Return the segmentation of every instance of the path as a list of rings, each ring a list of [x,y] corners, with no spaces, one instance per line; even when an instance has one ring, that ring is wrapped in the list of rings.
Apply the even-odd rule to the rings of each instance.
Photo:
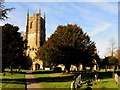
[[[26,88],[28,88],[25,90],[41,90],[39,85],[36,81],[34,77],[31,72],[30,70],[28,73],[28,74],[25,75],[26,81],[26,86],[27,84]]]

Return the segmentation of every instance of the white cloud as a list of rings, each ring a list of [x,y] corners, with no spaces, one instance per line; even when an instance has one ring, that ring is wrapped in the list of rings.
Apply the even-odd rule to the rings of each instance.
[[[97,34],[105,31],[111,28],[112,25],[109,23],[104,23],[100,25],[97,25],[90,34],[92,37],[92,35],[96,35]]]
[[[108,45],[108,40],[98,40],[97,42],[96,40],[96,45],[98,53],[101,58],[104,58],[105,57],[107,52],[107,48],[109,44]]]
[[[108,2],[110,3],[107,2],[103,2],[105,3],[92,3],[97,6],[101,9],[111,13],[114,14],[118,14],[118,3]]]

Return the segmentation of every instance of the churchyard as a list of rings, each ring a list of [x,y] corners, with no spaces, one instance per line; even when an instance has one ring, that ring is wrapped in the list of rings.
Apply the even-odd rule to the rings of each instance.
[[[33,71],[32,74],[35,78],[35,79],[39,85],[41,89],[42,88],[52,88],[50,89],[60,88],[65,89],[63,88],[74,90],[72,84],[73,81],[77,82],[75,85],[74,87],[79,89],[82,90],[86,89],[87,88],[93,89],[93,90],[97,88],[100,89],[104,90],[104,89],[108,88],[108,89],[112,88],[116,89],[120,88],[120,84],[118,84],[115,80],[115,74],[113,77],[113,72],[111,71],[104,72],[103,70],[103,73],[101,69],[101,71],[89,72],[83,73],[85,72],[81,72],[75,71],[77,72],[71,72],[68,74],[61,72],[55,72],[51,70],[36,70],[38,71]],[[22,71],[13,70],[13,74],[12,74],[8,71],[5,72],[5,75],[6,76],[2,75],[2,87],[3,89],[1,90],[5,90],[7,88],[12,88],[10,89],[16,88],[18,89],[19,88],[23,90],[25,90],[26,86],[26,83],[25,74],[27,74],[27,70],[20,70]],[[79,84],[78,82],[81,81],[82,81],[80,86],[77,84]],[[97,79],[96,77],[95,75],[97,75]],[[79,78],[77,77],[80,76]]]

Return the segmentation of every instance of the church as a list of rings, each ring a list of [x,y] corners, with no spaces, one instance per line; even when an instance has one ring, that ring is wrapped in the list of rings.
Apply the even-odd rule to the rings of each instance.
[[[46,35],[45,21],[46,17],[45,18],[45,14],[44,12],[44,17],[41,16],[41,12],[40,10],[37,12],[32,15],[34,16],[30,16],[29,13],[29,9],[27,13],[27,19],[26,17],[27,21],[25,37],[27,40],[27,45],[26,56],[29,56],[32,60],[32,65],[31,69],[34,70],[42,70],[43,68],[43,62],[41,60],[37,59],[36,60],[36,55],[35,53],[37,52],[38,48],[42,46],[45,41]]]

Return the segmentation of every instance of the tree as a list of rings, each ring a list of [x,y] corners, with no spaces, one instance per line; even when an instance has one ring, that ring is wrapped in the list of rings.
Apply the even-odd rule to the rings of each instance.
[[[118,59],[114,56],[110,56],[108,57],[109,65],[113,66],[111,65],[118,65]]]
[[[114,69],[118,64],[118,59],[114,56],[110,56],[106,57],[102,60],[101,61],[100,66],[103,66],[105,69],[106,72],[109,66],[114,66]]]
[[[118,64],[120,65],[120,48],[118,48],[115,52],[115,56],[118,60]]]
[[[25,57],[24,51],[26,48],[24,44],[26,43],[26,39],[25,41],[23,41],[23,37],[20,36],[22,35],[18,32],[19,28],[16,26],[14,26],[10,24],[4,24],[6,25],[2,26],[2,70],[3,72],[6,67],[7,67],[11,69],[11,72],[13,67],[17,67],[18,69],[18,66],[22,66],[22,62],[24,62],[22,58],[23,58],[24,55]]]
[[[75,24],[76,25],[72,24],[68,24],[67,26],[59,25],[57,28],[57,29],[43,45],[41,48],[40,47],[36,54],[39,59],[43,60],[43,62],[49,64],[49,65],[53,65],[64,64],[66,69],[66,72],[69,72],[70,70],[71,63],[72,64],[77,64],[81,63],[85,66],[92,66],[94,65],[93,60],[93,58],[94,60],[97,53],[96,52],[96,48],[95,43],[91,41],[89,36],[85,33],[83,31],[80,27]]]
[[[116,48],[116,43],[114,38],[112,37],[109,42],[111,42],[109,44],[110,48],[109,46],[109,52],[111,55],[112,57],[114,54],[114,52]]]
[[[3,6],[4,0],[0,0],[0,20],[4,20],[8,18],[8,14],[7,16],[8,12],[9,11],[10,11],[16,8],[5,8],[4,4]]]
[[[109,65],[109,61],[108,57],[105,57],[102,62],[104,66],[105,70],[106,72],[107,70]]]

